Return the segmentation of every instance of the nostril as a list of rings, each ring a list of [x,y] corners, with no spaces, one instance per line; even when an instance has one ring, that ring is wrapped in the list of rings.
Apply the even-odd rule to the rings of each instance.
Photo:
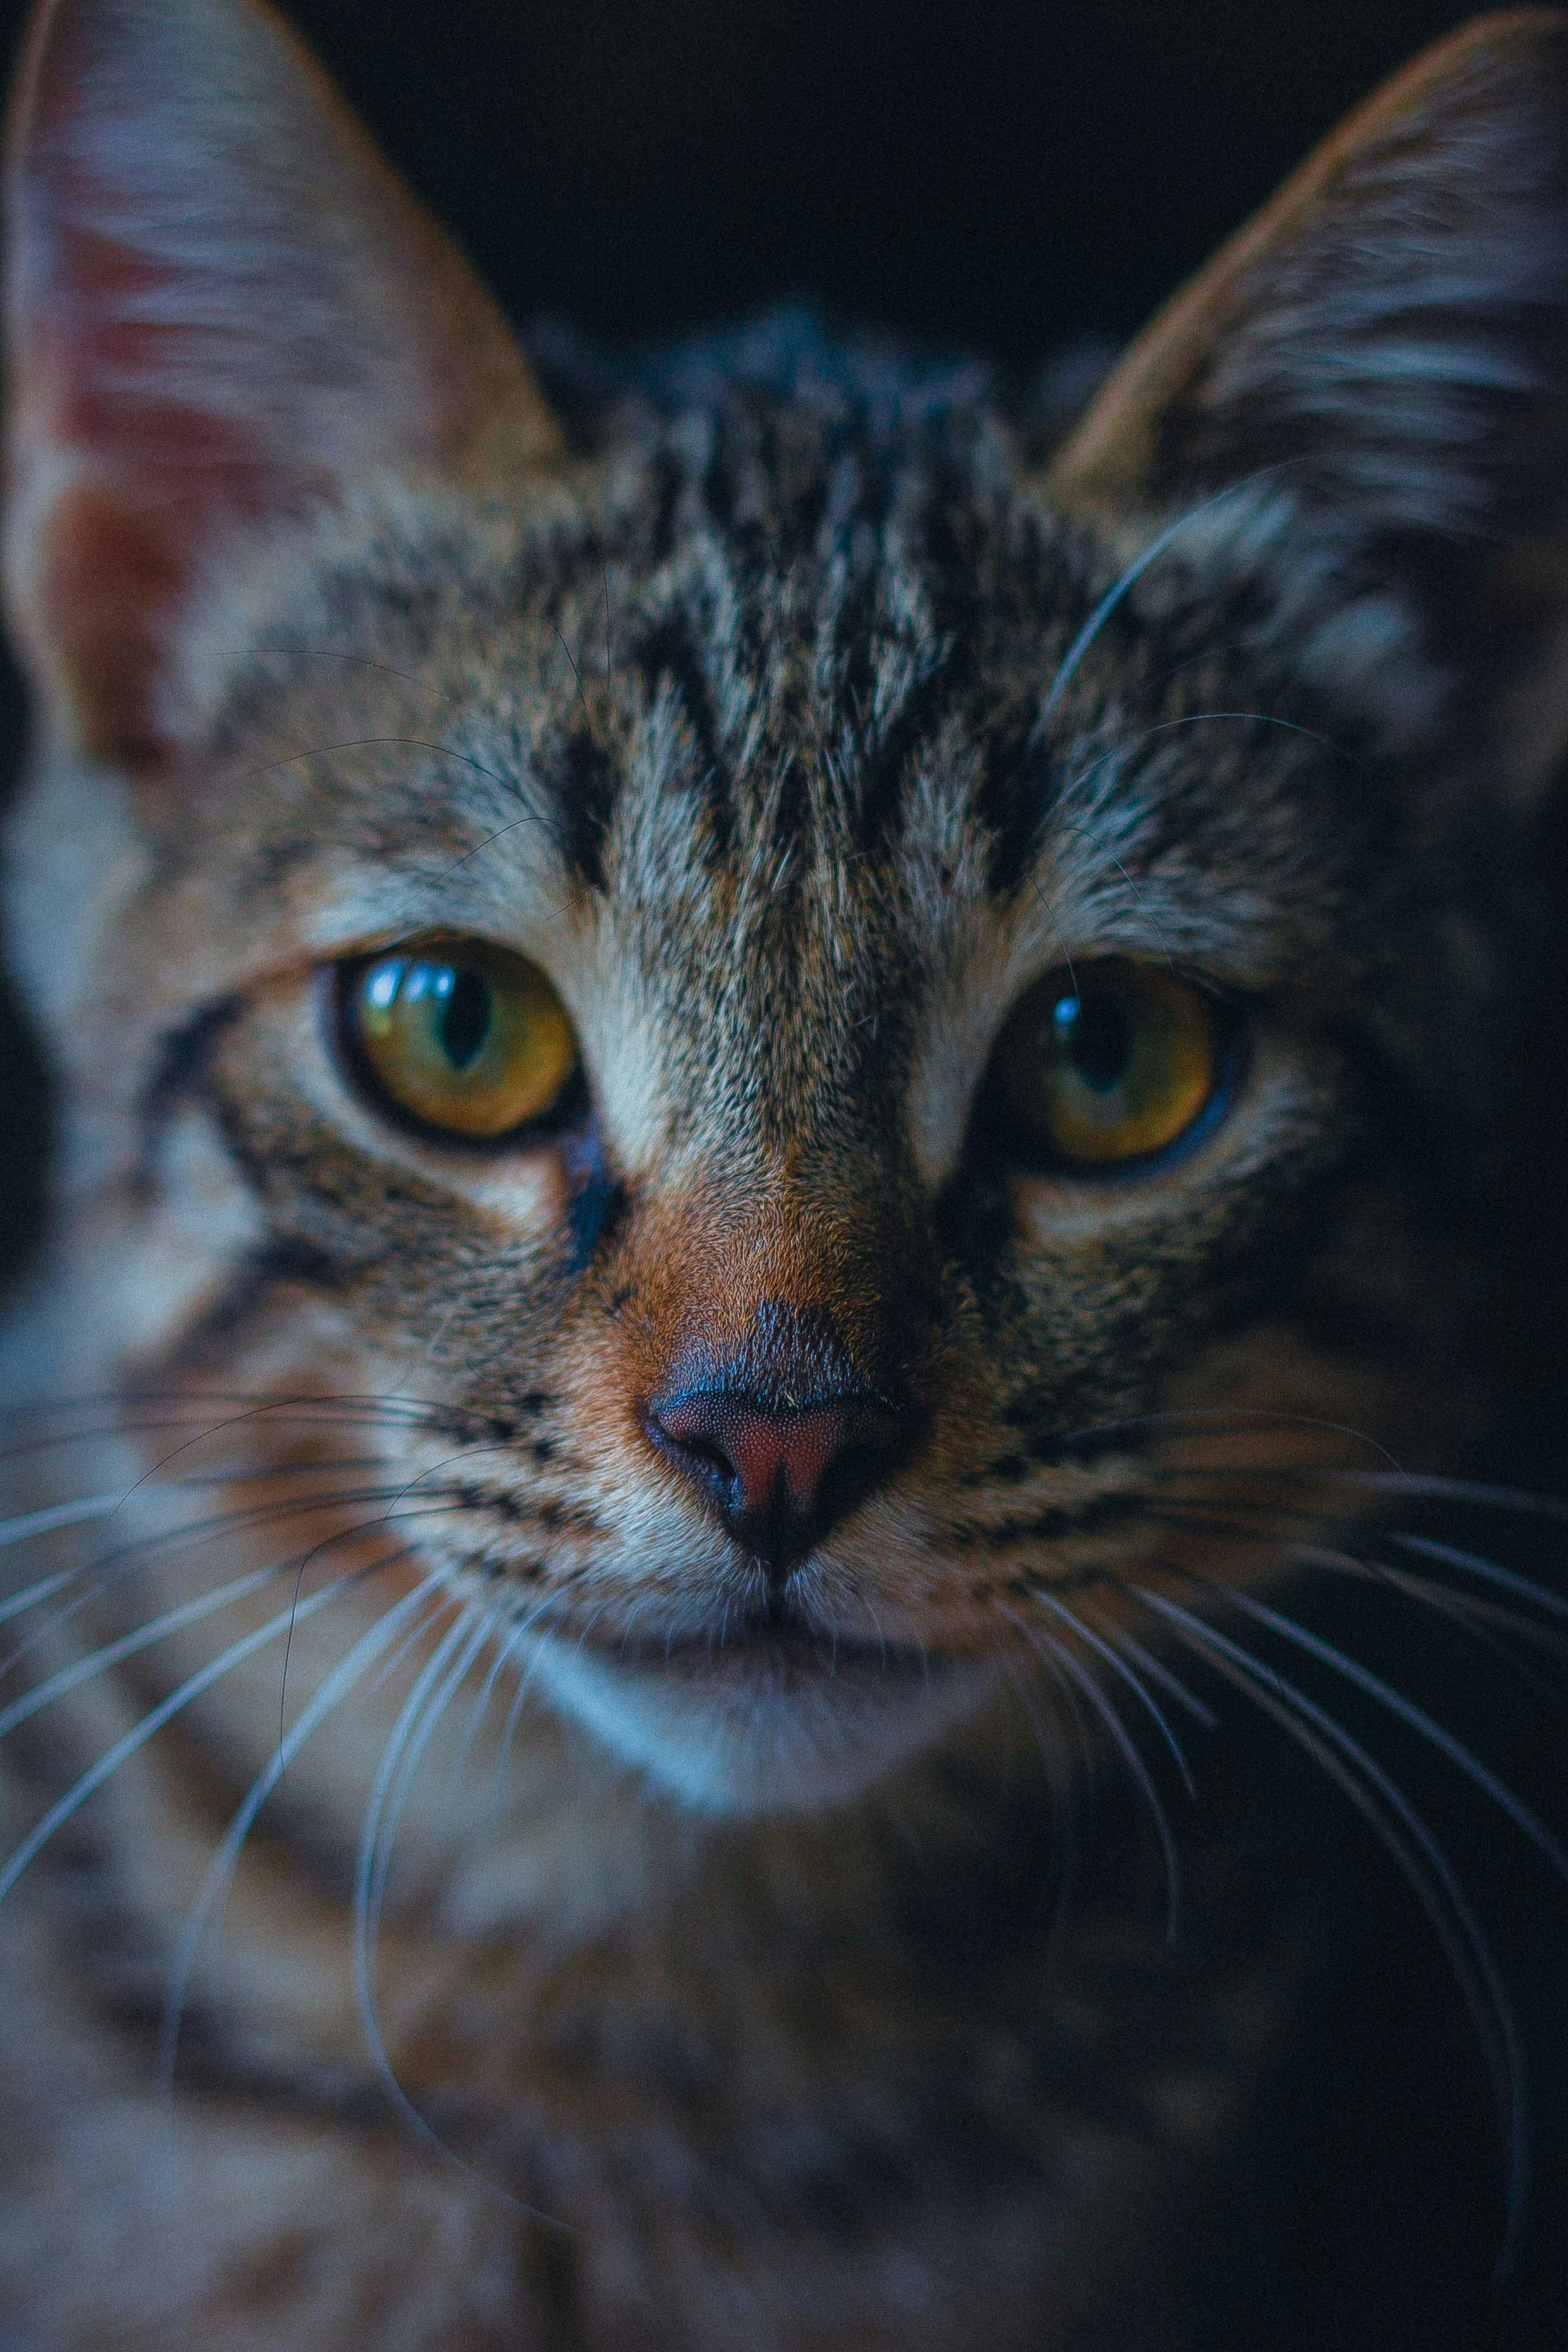
[[[710,1466],[728,1475],[734,1475],[734,1465],[720,1445],[700,1439],[675,1439],[694,1460]]]
[[[663,1402],[651,1402],[645,1419],[649,1433],[662,1451],[674,1455],[684,1465],[729,1481],[737,1475],[732,1454],[723,1442],[722,1426],[729,1400],[699,1396],[679,1396]]]
[[[682,1435],[666,1421],[659,1424],[669,1445],[686,1456],[695,1467],[726,1481],[732,1481],[736,1475],[735,1465],[730,1455],[719,1443],[700,1436]]]

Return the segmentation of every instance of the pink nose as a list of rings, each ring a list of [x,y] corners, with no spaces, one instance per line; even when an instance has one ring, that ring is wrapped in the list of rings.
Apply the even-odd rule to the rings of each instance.
[[[839,1394],[799,1409],[763,1404],[751,1393],[720,1388],[693,1389],[650,1401],[645,1422],[653,1443],[689,1477],[732,1536],[773,1570],[784,1570],[806,1551],[877,1483],[890,1461],[899,1434],[898,1420],[885,1407],[862,1393]]]

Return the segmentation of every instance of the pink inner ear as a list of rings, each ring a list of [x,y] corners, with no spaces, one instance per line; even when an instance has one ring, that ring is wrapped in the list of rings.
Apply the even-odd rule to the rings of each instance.
[[[205,554],[231,530],[304,509],[310,486],[303,468],[290,480],[267,454],[262,434],[172,394],[182,375],[191,383],[191,333],[127,314],[157,286],[161,275],[144,257],[91,231],[73,226],[57,232],[58,297],[33,336],[17,437],[23,467],[31,451],[67,469],[67,479],[52,498],[32,555],[33,624],[49,647],[58,682],[77,712],[79,747],[91,757],[143,772],[157,765],[168,749],[159,689]]]
[[[207,591],[248,562],[245,543],[388,471],[473,479],[489,465],[531,464],[555,448],[552,427],[505,328],[456,253],[397,184],[287,26],[260,0],[42,0],[18,90],[10,204],[11,451],[8,587],[18,637],[67,735],[95,756],[147,769],[178,750],[180,635]]]
[[[182,496],[175,486],[157,499],[157,484],[142,478],[143,502],[130,501],[106,481],[85,478],[63,491],[52,505],[36,555],[36,625],[54,647],[58,685],[78,714],[78,745],[89,757],[145,773],[162,764],[173,748],[161,693],[174,638],[188,604],[195,556],[212,533],[216,500],[210,486]],[[224,468],[222,506],[237,521],[277,509],[257,468],[236,459]],[[184,421],[172,410],[166,416],[171,434]]]

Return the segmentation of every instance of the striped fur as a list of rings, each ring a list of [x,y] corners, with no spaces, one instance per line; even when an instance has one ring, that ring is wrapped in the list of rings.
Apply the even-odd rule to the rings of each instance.
[[[114,1511],[41,1538],[25,1573],[83,1578],[33,1658],[69,1702],[26,1715],[14,1849],[98,1757],[126,1757],[0,1908],[28,2022],[13,2069],[21,2189],[0,2244],[17,2344],[395,2352],[494,2347],[1159,2347],[1221,2339],[1241,2297],[1228,2229],[1267,2144],[1259,2112],[1321,1989],[1342,1892],[1311,1784],[1240,1741],[1187,1858],[1197,1935],[1164,1939],[1163,1810],[1123,1717],[1165,1718],[1175,1619],[1273,1590],[1301,1532],[1343,1538],[1345,1473],[1463,1466],[1506,1408],[1506,1294],[1494,1239],[1530,1107],[1512,1026],[1547,955],[1561,411],[1568,263],[1563,21],[1527,15],[1440,51],[1126,362],[1047,473],[983,370],[910,368],[787,314],[609,380],[559,345],[534,373],[253,0],[62,0],[37,19],[16,132],[11,606],[40,694],[40,747],[12,830],[11,941],[63,1089],[56,1242],[15,1347],[19,1397],[80,1401],[18,1476],[18,1510],[58,1503],[63,1470]],[[1240,1036],[1227,1100],[1184,1150],[1126,1176],[1032,1173],[1006,1155],[987,1071],[1003,1022],[1034,980],[1108,956],[1173,969],[1226,997]],[[333,967],[431,931],[499,942],[548,971],[582,1041],[583,1114],[547,1144],[483,1152],[399,1128],[368,1100],[334,1038]],[[854,1388],[898,1405],[899,1458],[776,1591],[648,1438],[647,1399],[682,1349],[802,1399]],[[250,1788],[270,1801],[237,1854],[226,1934],[184,1945],[214,1848]],[[185,2008],[167,2179],[150,2177],[160,2018],[173,1981]],[[783,1607],[807,1663],[728,1674],[726,1645]],[[500,1768],[464,1723],[515,1693]],[[1097,1857],[1069,1903],[1066,1857],[1081,1813]],[[1267,2250],[1284,2200],[1264,2192],[1245,2225]]]

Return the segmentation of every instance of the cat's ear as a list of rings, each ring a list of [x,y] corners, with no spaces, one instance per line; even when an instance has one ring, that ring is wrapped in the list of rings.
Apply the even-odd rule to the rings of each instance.
[[[1508,772],[1526,791],[1559,762],[1568,738],[1568,16],[1531,9],[1478,20],[1425,54],[1356,111],[1153,321],[1126,355],[1054,462],[1050,486],[1068,505],[1169,516],[1237,483],[1276,515],[1279,560],[1287,565],[1318,542],[1350,585],[1382,583],[1408,602],[1437,661],[1481,688]]]
[[[10,488],[5,567],[12,623],[54,724],[88,754],[142,770],[175,750],[183,720],[172,679],[182,630],[214,582],[239,577],[250,545],[382,475],[468,477],[547,457],[556,446],[550,417],[500,317],[456,251],[401,187],[296,38],[259,0],[45,0],[25,47],[10,123],[8,281]]]

